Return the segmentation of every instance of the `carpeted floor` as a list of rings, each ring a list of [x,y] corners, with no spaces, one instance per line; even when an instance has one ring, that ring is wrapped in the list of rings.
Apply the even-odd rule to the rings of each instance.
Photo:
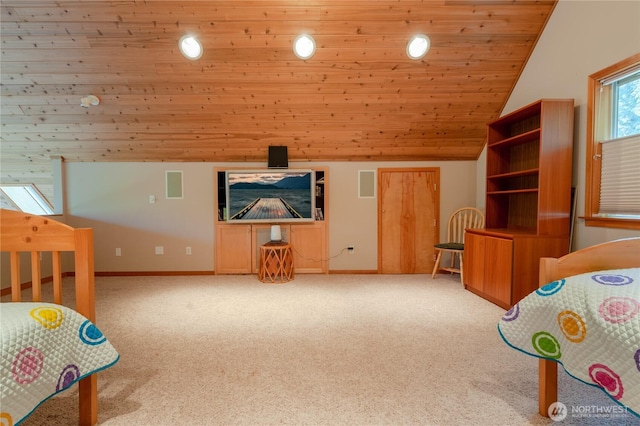
[[[426,275],[298,275],[293,282],[280,285],[261,284],[255,276],[121,277],[101,277],[96,280],[98,325],[122,355],[118,365],[99,374],[100,425],[538,425],[554,423],[537,415],[537,360],[506,347],[495,328],[504,310],[462,289],[458,276],[441,275],[435,281]],[[77,425],[76,387],[44,403],[23,425]],[[560,372],[560,401],[570,407],[605,407],[614,405],[601,391],[578,382]],[[588,425],[640,425],[640,420],[628,414],[613,418],[569,415],[563,424]]]

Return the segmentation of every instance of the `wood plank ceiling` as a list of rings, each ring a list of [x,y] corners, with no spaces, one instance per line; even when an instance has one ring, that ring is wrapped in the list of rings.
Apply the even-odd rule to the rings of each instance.
[[[485,124],[498,116],[555,5],[555,0],[468,1],[464,0],[276,0],[228,1],[136,0],[108,1],[1,0],[1,182],[35,182],[47,196],[51,197],[51,156],[62,156],[67,161],[265,161],[268,145],[288,145],[290,161],[411,160],[475,160],[485,144]],[[303,31],[313,35],[319,48],[313,57],[303,62],[292,52],[292,41]],[[178,39],[188,33],[197,35],[205,48],[201,60],[189,61],[179,53]],[[405,53],[406,43],[416,32],[430,36],[431,50],[419,61],[410,60]],[[80,99],[92,94],[100,98],[99,106],[80,107]]]

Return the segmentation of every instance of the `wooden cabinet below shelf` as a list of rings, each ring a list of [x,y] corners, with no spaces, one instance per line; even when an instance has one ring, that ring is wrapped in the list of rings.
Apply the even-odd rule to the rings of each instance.
[[[294,266],[296,273],[326,273],[328,268],[328,263],[326,256],[325,225],[321,222],[317,222],[312,224],[301,224],[291,225],[291,237],[290,241],[294,252]]]
[[[541,257],[560,257],[568,252],[568,236],[558,237],[540,236],[529,233],[510,233],[505,230],[495,230],[487,229],[483,230],[467,229],[465,238],[464,267],[463,275],[465,288],[481,296],[503,308],[508,309],[528,294],[538,288],[539,264]]]
[[[471,291],[487,298],[502,307],[507,307],[511,304],[513,248],[513,239],[472,233],[467,231],[465,238],[464,269],[464,286]]]
[[[221,224],[216,227],[215,274],[247,274],[258,273],[260,248],[264,244],[269,242],[271,225],[263,224]],[[290,242],[294,255],[294,273],[326,273],[328,264],[326,258],[326,229],[323,220],[304,224],[281,224],[281,232],[284,241]]]
[[[215,274],[237,274],[250,273],[252,269],[251,259],[252,239],[251,225],[241,224],[237,225],[218,226],[216,229],[215,242]]]

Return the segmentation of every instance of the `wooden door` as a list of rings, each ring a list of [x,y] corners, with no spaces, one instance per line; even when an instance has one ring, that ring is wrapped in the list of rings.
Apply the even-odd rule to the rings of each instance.
[[[380,272],[392,274],[431,273],[434,265],[434,246],[437,242],[437,228],[439,209],[439,168],[407,168],[405,169],[379,169],[378,188],[379,206],[378,219],[379,231],[378,263]]]

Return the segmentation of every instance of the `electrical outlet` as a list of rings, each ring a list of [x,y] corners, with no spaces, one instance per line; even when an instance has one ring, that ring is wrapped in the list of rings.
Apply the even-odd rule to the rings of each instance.
[[[192,251],[191,247],[187,246],[186,249],[186,255],[191,255],[192,253]]]
[[[349,254],[354,254],[354,246],[349,246],[347,249]]]
[[[162,246],[156,246],[155,249],[155,254],[158,255],[163,255],[164,253],[164,247]]]
[[[115,249],[115,256],[122,256],[121,247],[120,249],[119,247]]]

